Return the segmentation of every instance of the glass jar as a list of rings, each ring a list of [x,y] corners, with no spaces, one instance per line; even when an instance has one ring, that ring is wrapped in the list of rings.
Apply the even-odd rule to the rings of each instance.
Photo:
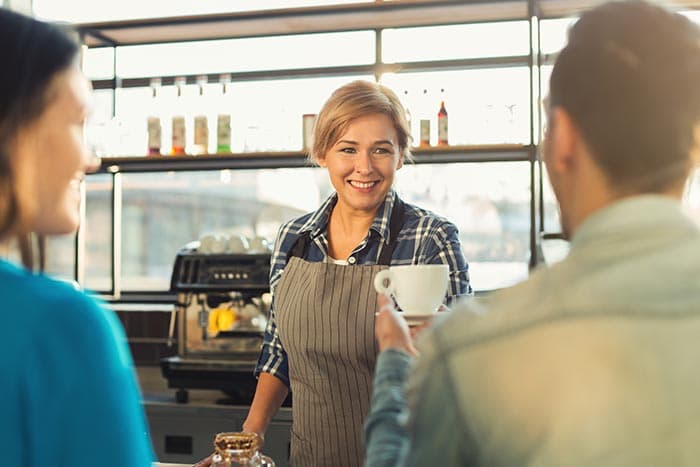
[[[275,467],[274,461],[269,457],[264,455],[259,451],[262,444],[260,436],[255,433],[245,432],[224,432],[216,435],[214,441],[215,454],[212,459],[211,467],[235,467],[239,466],[252,467]]]

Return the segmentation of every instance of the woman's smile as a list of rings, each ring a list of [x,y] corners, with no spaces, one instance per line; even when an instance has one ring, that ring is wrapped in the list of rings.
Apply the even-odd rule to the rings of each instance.
[[[369,181],[348,180],[348,184],[354,188],[362,192],[369,192],[381,182],[379,180]]]

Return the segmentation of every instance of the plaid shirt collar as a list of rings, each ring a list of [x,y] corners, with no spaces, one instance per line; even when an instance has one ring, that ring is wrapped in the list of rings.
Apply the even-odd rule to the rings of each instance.
[[[337,193],[333,192],[299,230],[299,234],[309,231],[312,240],[323,234],[326,233],[330,215],[338,199]],[[375,231],[384,242],[388,242],[390,237],[390,232],[389,221],[397,195],[393,189],[390,189],[386,196],[384,201],[380,207],[370,228],[370,231]]]

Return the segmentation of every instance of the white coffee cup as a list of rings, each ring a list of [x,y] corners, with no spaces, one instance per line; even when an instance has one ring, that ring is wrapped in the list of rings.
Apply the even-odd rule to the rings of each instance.
[[[267,253],[271,251],[270,245],[265,237],[259,236],[254,236],[250,241],[250,246],[249,253]]]
[[[227,253],[239,254],[246,253],[249,247],[247,237],[240,235],[233,234],[229,236],[227,244]]]
[[[393,266],[376,273],[374,280],[374,287],[377,292],[388,295],[393,295],[405,315],[426,315],[434,313],[443,302],[446,294],[449,276],[449,267],[444,264],[421,264],[417,265]]]
[[[200,240],[200,245],[198,250],[200,253],[211,254],[216,254],[223,253],[226,249],[226,239],[220,235],[216,234],[210,234],[208,235],[204,235]]]

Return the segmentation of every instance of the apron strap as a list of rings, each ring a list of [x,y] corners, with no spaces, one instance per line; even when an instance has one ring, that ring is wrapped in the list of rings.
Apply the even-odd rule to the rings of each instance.
[[[310,231],[306,231],[300,235],[290,249],[287,255],[287,263],[293,257],[298,257],[302,259],[305,259],[307,255],[309,246],[311,242]]]
[[[399,233],[405,221],[405,206],[400,198],[396,196],[389,223],[390,233],[390,238],[386,245],[382,249],[377,264],[389,266],[397,243]],[[307,257],[308,249],[311,243],[310,231],[306,231],[300,235],[290,249],[287,255],[287,262],[293,257],[297,257],[304,259]]]

